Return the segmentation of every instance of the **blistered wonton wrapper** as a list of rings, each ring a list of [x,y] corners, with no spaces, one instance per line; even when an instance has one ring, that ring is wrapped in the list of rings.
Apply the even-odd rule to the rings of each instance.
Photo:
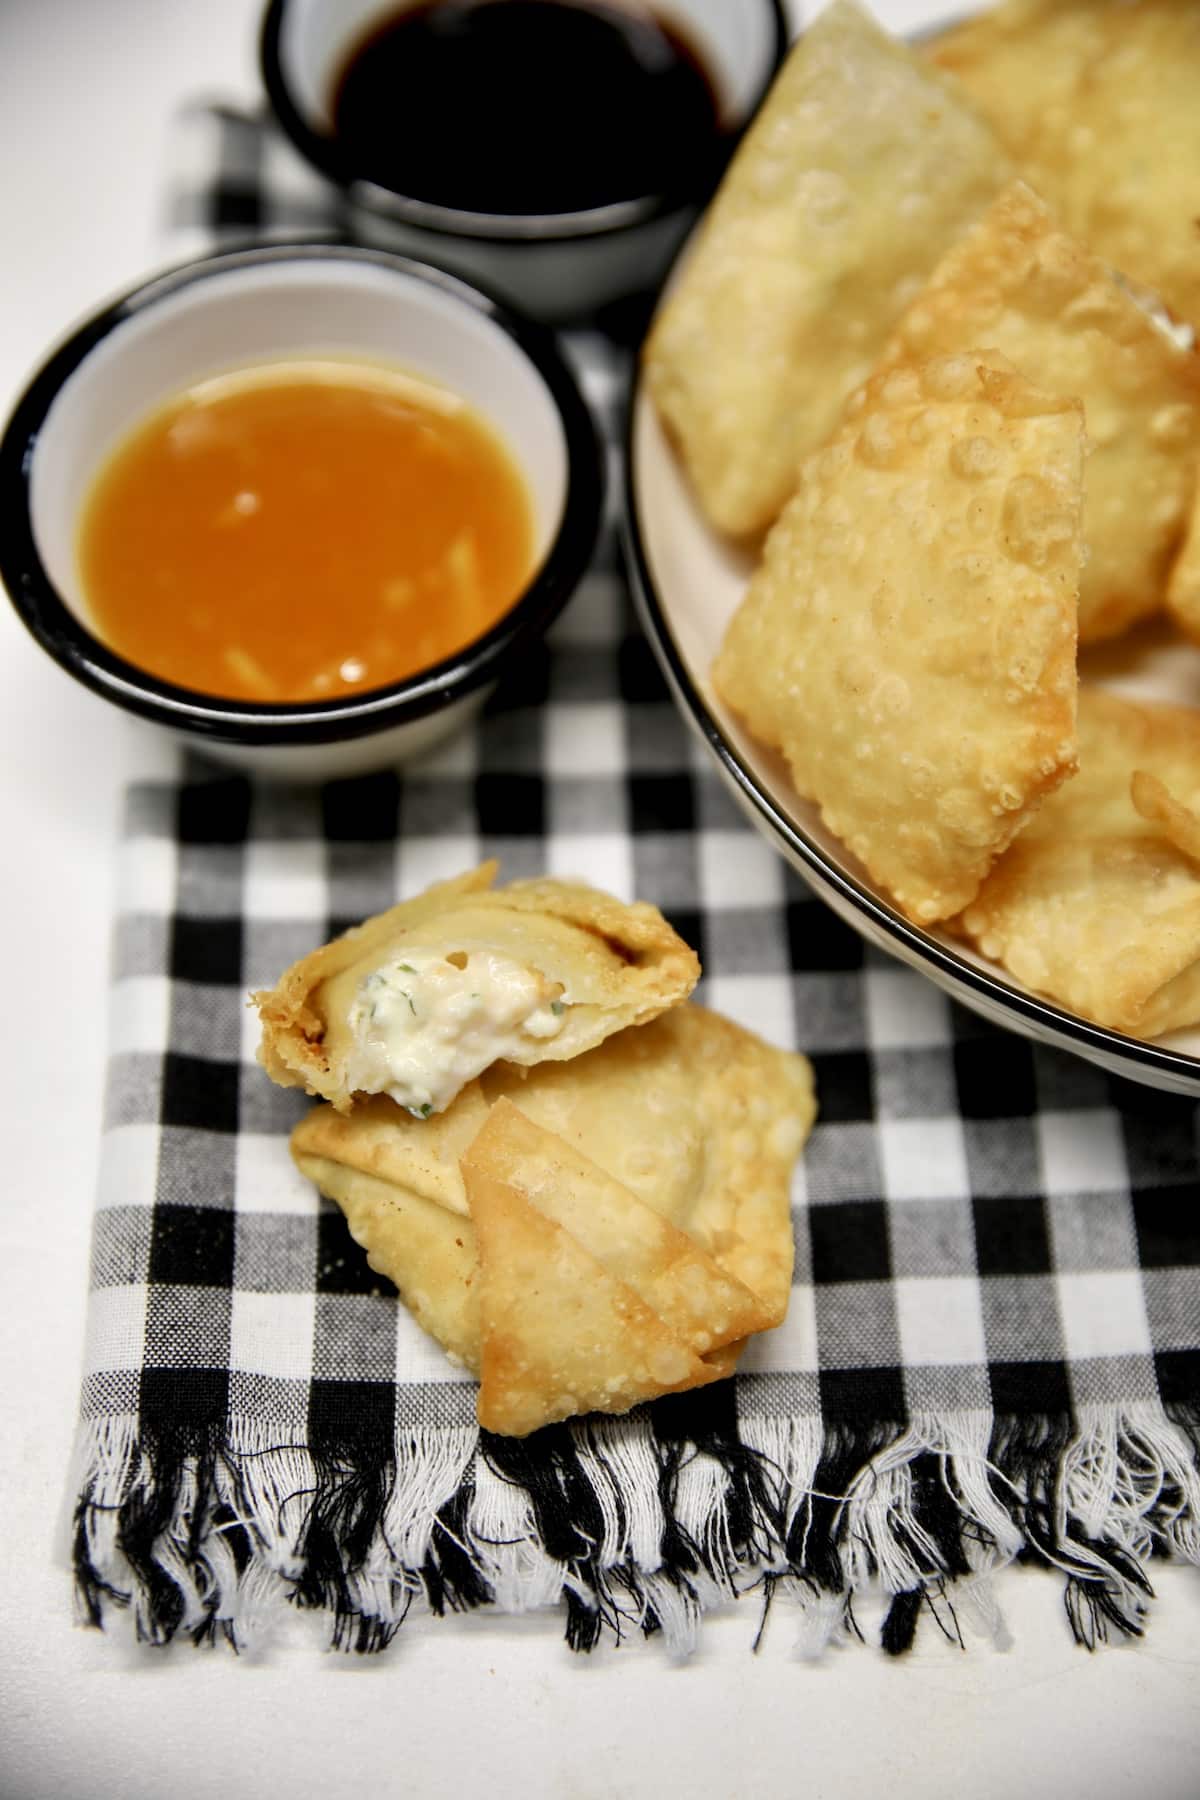
[[[501,1063],[467,1088],[440,1120],[417,1121],[386,1098],[372,1099],[345,1116],[320,1106],[294,1130],[291,1148],[300,1170],[341,1206],[372,1267],[394,1281],[414,1317],[461,1365],[486,1377],[480,1418],[489,1428],[521,1434],[553,1419],[592,1409],[619,1411],[649,1396],[731,1374],[744,1336],[781,1322],[789,1300],[793,1252],[789,1179],[815,1115],[810,1066],[804,1058],[774,1049],[730,1022],[695,1006],[684,1005],[567,1063],[543,1063],[526,1074]]]
[[[1026,985],[1104,1027],[1148,1038],[1200,1022],[1200,714],[1190,709],[1134,703],[1109,693],[1083,688],[1079,696],[1079,774],[1052,797],[999,864],[956,928]]]
[[[728,630],[712,674],[718,692],[760,740],[783,751],[799,794],[818,803],[824,821],[913,920],[932,923],[967,906],[995,860],[1044,799],[1075,768],[1075,627],[1081,551],[1082,414],[1079,402],[1045,395],[987,352],[893,369],[856,394],[837,436],[802,465],[799,489],[768,537],[763,562]]]
[[[1191,0],[1015,0],[963,23],[937,40],[930,52],[992,124],[1029,179],[1071,230],[1126,276],[1159,294],[1180,317],[1200,327],[1200,237],[1195,229],[1197,176],[1200,165],[1200,9]]]
[[[1083,400],[1088,449],[1084,473],[1084,534],[1088,552],[1079,587],[1079,641],[1111,636],[1160,606],[1167,575],[1185,532],[1200,458],[1200,359],[1165,335],[1086,247],[1058,227],[1049,211],[1023,182],[1014,183],[947,254],[902,320],[881,359],[880,367],[989,345],[1002,353],[1027,377],[1047,390]]]
[[[581,885],[547,878],[492,888],[497,864],[489,863],[380,914],[305,957],[283,975],[273,990],[255,994],[263,1029],[260,1057],[269,1075],[283,1086],[300,1086],[346,1110],[356,1093],[388,1093],[424,1118],[442,1111],[466,1083],[499,1058],[523,1066],[575,1057],[613,1033],[643,1022],[687,997],[699,977],[698,959],[652,905],[628,904]]]
[[[1003,185],[1011,170],[991,131],[922,58],[888,36],[851,0],[833,0],[796,45],[737,153],[650,335],[644,358],[650,393],[679,445],[702,504],[715,526],[734,535],[759,531],[770,523],[792,491],[798,457],[829,434],[849,393],[865,379],[895,320],[943,251]]]
[[[1194,497],[1188,533],[1182,550],[1172,569],[1167,592],[1167,608],[1181,628],[1194,640],[1200,641],[1200,484]]]

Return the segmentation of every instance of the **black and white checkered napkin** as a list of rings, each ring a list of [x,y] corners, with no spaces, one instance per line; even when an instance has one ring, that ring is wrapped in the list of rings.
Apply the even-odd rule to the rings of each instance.
[[[1016,1555],[1040,1557],[1066,1573],[1071,1619],[1082,1641],[1140,1628],[1155,1553],[1200,1559],[1200,1224],[1196,1109],[983,1025],[914,974],[863,948],[747,826],[685,732],[634,623],[610,540],[542,652],[495,698],[478,727],[415,768],[312,790],[257,785],[199,763],[128,792],[112,995],[112,1048],[87,1338],[76,1541],[79,1588],[91,1618],[130,1603],[143,1636],[251,1639],[283,1602],[328,1609],[337,1643],[382,1645],[412,1608],[564,1606],[573,1645],[636,1626],[686,1646],[705,1605],[750,1588],[793,1596],[810,1646],[854,1626],[853,1597],[874,1583],[889,1597],[882,1642],[903,1649],[925,1604],[948,1629],[967,1612],[987,1620],[986,1575]],[[658,903],[703,957],[705,1002],[814,1061],[821,1115],[795,1184],[796,1279],[787,1323],[751,1346],[736,1382],[515,1441],[477,1438],[473,1388],[426,1339],[288,1158],[285,1136],[306,1102],[271,1085],[254,1062],[256,1023],[244,997],[334,931],[494,854],[507,878],[559,872]],[[208,112],[190,121],[206,147],[178,215],[213,226],[327,224],[323,193],[289,167],[287,153],[256,124]],[[572,341],[597,405],[618,406],[623,359],[595,333]]]

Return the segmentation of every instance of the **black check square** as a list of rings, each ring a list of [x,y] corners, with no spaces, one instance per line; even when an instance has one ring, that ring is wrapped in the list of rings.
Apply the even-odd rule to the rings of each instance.
[[[211,230],[219,232],[233,230],[252,232],[262,225],[263,210],[261,189],[254,186],[237,186],[224,182],[217,184],[210,192],[207,222]]]
[[[1009,1415],[1035,1417],[1070,1416],[1071,1392],[1066,1366],[1060,1361],[1033,1360],[1024,1361],[990,1362],[988,1366],[993,1410],[1000,1418]]]
[[[1160,1352],[1154,1358],[1159,1394],[1164,1404],[1171,1407],[1186,1408],[1193,1418],[1200,1407],[1200,1347],[1195,1349]]]
[[[230,1376],[227,1368],[198,1366],[183,1368],[146,1366],[141,1371],[139,1389],[139,1413],[142,1426],[151,1430],[167,1430],[174,1436],[190,1428],[200,1432],[224,1425],[228,1410]],[[204,1440],[200,1436],[195,1447],[199,1450]]]
[[[485,721],[497,715],[519,709],[537,710],[546,703],[551,689],[551,654],[544,644],[529,649],[519,658],[513,658],[506,664],[503,679],[486,704]]]
[[[631,774],[628,779],[631,826],[635,834],[656,832],[689,833],[695,828],[695,786],[687,774]]]
[[[1180,1267],[1195,1267],[1200,1264],[1200,1198],[1194,1193],[1183,1197],[1174,1187],[1161,1190],[1136,1190],[1131,1194],[1140,1266],[1145,1269]]]
[[[324,1203],[318,1216],[315,1279],[317,1293],[367,1295],[395,1295],[396,1289],[388,1278],[375,1272],[369,1265],[365,1251],[352,1237],[342,1213],[332,1203]]]
[[[391,772],[366,777],[332,782],[321,790],[321,814],[324,837],[331,843],[364,843],[393,842],[396,834],[400,800],[399,780]]]
[[[845,924],[829,909],[813,899],[787,901],[785,910],[786,926],[791,966],[794,972],[857,970],[863,966],[865,951],[863,941],[851,927]]]
[[[822,1415],[827,1422],[834,1424],[870,1418],[877,1421],[902,1421],[908,1416],[902,1371],[894,1366],[871,1367],[820,1370],[819,1380]]]
[[[318,1378],[311,1383],[309,1406],[309,1433],[314,1450],[344,1456],[353,1448],[367,1461],[378,1463],[390,1458],[394,1449],[395,1390],[391,1383],[382,1381],[369,1382]]]
[[[892,1273],[886,1207],[882,1201],[865,1200],[836,1203],[811,1208],[808,1214],[813,1281],[818,1284],[887,1280]]]
[[[235,1262],[235,1214],[231,1211],[214,1206],[159,1205],[154,1208],[147,1277],[153,1285],[174,1286],[232,1287]]]
[[[1054,1271],[1044,1201],[1037,1195],[1015,1196],[976,1198],[972,1203],[975,1237],[976,1265],[980,1276],[1041,1275]]]
[[[643,638],[629,636],[622,640],[618,653],[618,677],[621,697],[627,702],[638,704],[661,704],[667,696],[663,677],[649,646]]]
[[[1130,1108],[1122,1114],[1122,1128],[1130,1182],[1136,1188],[1175,1188],[1196,1185],[1198,1135],[1195,1103],[1164,1094],[1150,1096],[1141,1100],[1136,1110]]]
[[[985,1119],[1027,1116],[1036,1111],[1036,1088],[1032,1048],[1021,1039],[999,1032],[957,1041],[954,1047],[954,1059],[959,1105],[964,1118]]]
[[[243,979],[243,929],[241,918],[217,918],[201,919],[178,913],[172,920],[169,945],[170,973],[174,980],[204,984],[218,984],[240,987]]]
[[[240,1071],[238,1063],[210,1060],[168,1051],[163,1059],[161,1121],[164,1126],[175,1126],[237,1134],[239,1120],[238,1104]]]
[[[513,774],[480,773],[475,782],[475,803],[479,834],[487,838],[526,837],[540,838],[545,832],[545,789],[541,777]]]
[[[872,1121],[875,1115],[872,1060],[864,1051],[813,1052],[810,1057],[814,1069],[817,1091],[820,1097],[820,1117],[825,1124]]]
[[[188,846],[240,845],[246,842],[250,820],[252,791],[249,781],[240,777],[227,777],[186,784],[179,789],[176,825],[178,843]]]

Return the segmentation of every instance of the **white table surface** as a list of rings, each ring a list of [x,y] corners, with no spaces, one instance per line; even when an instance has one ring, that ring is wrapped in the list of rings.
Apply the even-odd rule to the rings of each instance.
[[[693,1661],[673,1667],[654,1644],[577,1659],[564,1649],[558,1620],[470,1618],[407,1628],[388,1658],[370,1662],[323,1654],[301,1635],[256,1663],[190,1650],[150,1656],[73,1626],[67,1572],[53,1558],[76,1401],[104,1055],[106,967],[119,791],[129,772],[153,769],[164,755],[150,729],[122,717],[59,674],[3,608],[0,612],[0,940],[6,945],[2,1058],[4,1195],[0,1208],[0,1504],[0,1795],[13,1800],[336,1794],[456,1795],[474,1781],[526,1797],[840,1795],[1105,1796],[1139,1793],[1175,1800],[1200,1793],[1200,1578],[1192,1571],[1157,1572],[1158,1602],[1147,1642],[1088,1656],[1070,1642],[1056,1580],[1028,1571],[1005,1573],[998,1590],[1014,1646],[1002,1653],[980,1642],[963,1655],[928,1628],[902,1663],[864,1649],[836,1652],[815,1667],[795,1659],[786,1611],[776,1612],[759,1655],[749,1654],[757,1613],[749,1607],[710,1621]],[[5,409],[48,342],[102,298],[166,259],[160,201],[171,117],[182,100],[200,93],[254,99],[257,0],[0,0],[0,403]],[[877,11],[897,28],[922,22],[937,10],[914,0],[879,0]]]

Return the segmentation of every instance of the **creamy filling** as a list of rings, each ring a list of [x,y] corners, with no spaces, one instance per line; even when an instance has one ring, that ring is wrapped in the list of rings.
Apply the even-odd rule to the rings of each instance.
[[[347,1085],[356,1091],[387,1094],[419,1118],[444,1110],[464,1086],[497,1060],[521,1060],[534,1043],[555,1038],[563,1027],[568,1003],[560,985],[500,953],[483,950],[442,953],[411,949],[366,975],[351,1005],[348,1023],[355,1044],[346,1069]]]

